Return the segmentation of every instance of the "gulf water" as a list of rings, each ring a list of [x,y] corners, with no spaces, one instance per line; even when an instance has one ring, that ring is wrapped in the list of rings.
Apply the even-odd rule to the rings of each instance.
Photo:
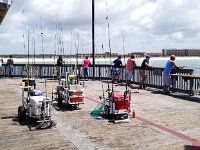
[[[175,64],[178,66],[184,66],[184,68],[191,69],[193,69],[195,73],[196,74],[200,74],[200,57],[176,57]],[[149,62],[149,66],[150,65],[154,67],[159,67],[164,68],[167,61],[168,59],[169,61],[169,57],[151,57]],[[38,58],[34,59],[30,58],[29,61],[30,64],[35,62],[35,64],[56,64],[56,60],[55,60],[52,58],[44,58],[46,59]],[[117,58],[104,58],[106,59],[100,58],[95,58],[95,64],[112,64],[112,62]],[[27,64],[28,60],[27,58],[14,58],[14,63],[17,64]],[[65,63],[68,64],[76,64],[77,60],[74,58],[67,58],[69,59],[64,59]],[[141,66],[141,64],[144,58],[137,58],[135,59],[137,66]],[[122,62],[124,66],[125,62],[126,64],[127,58],[122,58]],[[82,58],[78,59],[78,64],[82,64],[83,60]],[[6,62],[7,58],[3,58],[5,64]],[[92,58],[89,58],[91,61],[92,63]]]

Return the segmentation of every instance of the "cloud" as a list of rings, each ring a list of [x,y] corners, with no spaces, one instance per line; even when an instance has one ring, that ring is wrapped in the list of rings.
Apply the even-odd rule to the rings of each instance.
[[[102,43],[104,46],[104,51],[109,51],[108,40],[111,39],[111,47],[113,52],[123,53],[123,45],[124,45],[126,53],[135,51],[161,52],[161,49],[166,48],[200,48],[199,40],[200,34],[200,22],[197,20],[200,15],[200,4],[198,0],[135,0],[107,0],[107,6],[106,4],[106,0],[95,0],[95,47],[97,52],[102,52]],[[65,50],[65,54],[76,53],[75,42],[79,41],[79,51],[88,53],[92,52],[92,28],[91,30],[92,24],[91,20],[92,14],[92,0],[33,0],[16,0],[13,4],[7,14],[0,28],[0,50],[1,54],[20,53],[26,53],[28,45],[28,37],[31,50],[32,46],[32,38],[35,38],[36,53],[42,53],[41,48],[43,38],[44,53],[54,53],[56,48],[58,53],[61,41]],[[41,29],[44,35],[41,38]],[[24,45],[26,45],[26,49],[24,51]],[[59,36],[60,41],[57,40]]]

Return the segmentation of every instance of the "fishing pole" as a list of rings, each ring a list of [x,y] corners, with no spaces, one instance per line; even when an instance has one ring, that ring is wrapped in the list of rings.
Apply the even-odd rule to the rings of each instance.
[[[79,45],[79,31],[76,35],[75,47],[76,51],[76,61],[75,70],[75,74],[77,78],[77,85],[79,82],[79,77],[78,73],[79,75],[78,68],[78,59]]]
[[[57,38],[57,23],[56,25],[56,31],[54,39],[55,37],[54,47],[54,51],[55,49],[54,54],[54,61],[53,74],[53,79],[52,92],[52,102],[54,98],[53,96],[54,94],[54,84],[55,80],[54,77],[55,79],[56,65],[56,60],[55,62],[57,50],[56,48],[57,44],[56,46]],[[58,13],[57,15],[57,21],[58,19]]]
[[[28,71],[27,69],[28,77],[27,75],[28,79],[28,97],[30,101],[30,96],[29,83],[29,54],[30,56],[29,51],[29,27],[28,29],[28,46],[27,44],[28,52]]]
[[[72,39],[73,41],[72,37],[73,39],[72,34],[72,30],[71,33],[71,42],[70,55],[70,66],[72,69]]]
[[[32,42],[32,55],[33,53],[32,58],[32,77],[35,78],[35,32],[33,27],[33,31]]]
[[[111,51],[112,53],[111,46],[110,31],[110,27],[108,13],[108,9],[107,0],[106,1],[107,15],[106,19],[107,21],[108,35],[109,44],[110,56],[110,66],[111,74],[112,82],[111,86],[112,84],[111,90],[111,94],[109,91],[109,97],[112,96],[112,108],[111,106],[112,114],[110,118],[109,117],[109,122],[115,122],[113,113],[115,101],[114,98],[114,92],[113,81],[114,83],[113,78],[113,74],[111,68],[112,70],[111,66],[112,68],[111,59]]]
[[[63,67],[63,63],[64,63],[63,59],[64,55],[64,49],[63,38],[62,29],[62,25],[60,21],[60,35],[59,33],[60,37],[60,43],[59,41],[60,45],[60,51],[62,59],[61,70],[61,77],[63,77],[63,71],[64,73]]]
[[[108,87],[107,91],[110,91],[110,87],[108,79],[108,73],[107,66],[105,72],[105,73],[107,77],[107,81]],[[102,49],[104,52],[104,48],[102,43]],[[106,59],[105,60],[106,62]]]
[[[43,34],[44,36],[42,29],[41,16],[40,18],[40,22],[41,36],[41,43],[42,43],[41,47],[43,55],[43,62],[45,66],[44,54],[43,43]],[[46,98],[47,96],[47,89],[46,76],[45,78],[45,86]],[[46,75],[46,68],[44,71]]]
[[[106,21],[107,19],[107,25],[108,33],[109,47],[110,61],[110,68],[111,72],[110,70],[111,74],[111,78],[113,79],[113,77],[111,65],[112,65],[111,62],[112,62],[111,59],[111,54],[112,50],[111,49],[111,45],[110,32],[110,27],[108,13],[108,7],[107,0],[106,0],[106,4],[107,14]],[[112,93],[113,91],[113,80],[111,86],[112,84]],[[109,83],[108,82],[108,84],[109,84]]]
[[[25,37],[23,27],[22,25],[23,40],[23,45],[24,53],[26,54],[27,53],[26,48],[25,41]],[[26,73],[28,69],[27,61],[27,57],[25,57],[25,63],[26,61],[25,68]],[[27,77],[28,79],[28,76]]]
[[[125,54],[124,41],[124,34],[123,36],[123,45],[124,59],[124,70],[126,70],[126,64],[125,59]],[[127,85],[128,87],[127,83],[127,81],[126,77],[127,79],[126,71],[125,72],[125,79],[126,87],[126,92],[128,89]]]

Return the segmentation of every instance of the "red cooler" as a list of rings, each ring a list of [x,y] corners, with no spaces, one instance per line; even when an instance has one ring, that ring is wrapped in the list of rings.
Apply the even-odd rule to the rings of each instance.
[[[110,103],[112,103],[114,97],[115,109],[116,110],[121,110],[125,109],[130,112],[130,102],[129,97],[127,94],[125,100],[124,98],[124,94],[113,94],[113,95],[110,99]]]

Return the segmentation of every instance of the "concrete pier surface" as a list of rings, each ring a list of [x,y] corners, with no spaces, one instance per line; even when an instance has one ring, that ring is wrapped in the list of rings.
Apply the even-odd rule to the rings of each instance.
[[[62,149],[77,150],[75,149],[86,150],[90,149],[101,150],[169,150],[185,150],[200,149],[200,97],[191,97],[178,93],[173,93],[165,96],[160,89],[145,88],[147,90],[138,90],[136,87],[131,89],[131,109],[136,112],[136,118],[132,118],[131,112],[129,123],[120,123],[114,124],[105,119],[96,119],[89,115],[100,102],[99,98],[108,87],[107,83],[99,81],[85,81],[86,88],[84,92],[85,96],[85,104],[81,104],[79,110],[72,110],[66,106],[59,107],[56,101],[53,102],[53,119],[57,124],[56,126],[49,129],[41,130],[30,130],[30,122],[28,121],[22,123],[18,121],[17,112],[18,107],[21,103],[21,90],[17,84],[23,79],[20,78],[0,78],[0,150],[16,150],[31,149],[36,150]],[[56,92],[55,87],[59,83],[47,80],[47,95],[51,100],[52,93]],[[113,85],[114,93],[123,93],[126,87]],[[38,88],[45,90],[44,79],[37,79],[36,82]]]

